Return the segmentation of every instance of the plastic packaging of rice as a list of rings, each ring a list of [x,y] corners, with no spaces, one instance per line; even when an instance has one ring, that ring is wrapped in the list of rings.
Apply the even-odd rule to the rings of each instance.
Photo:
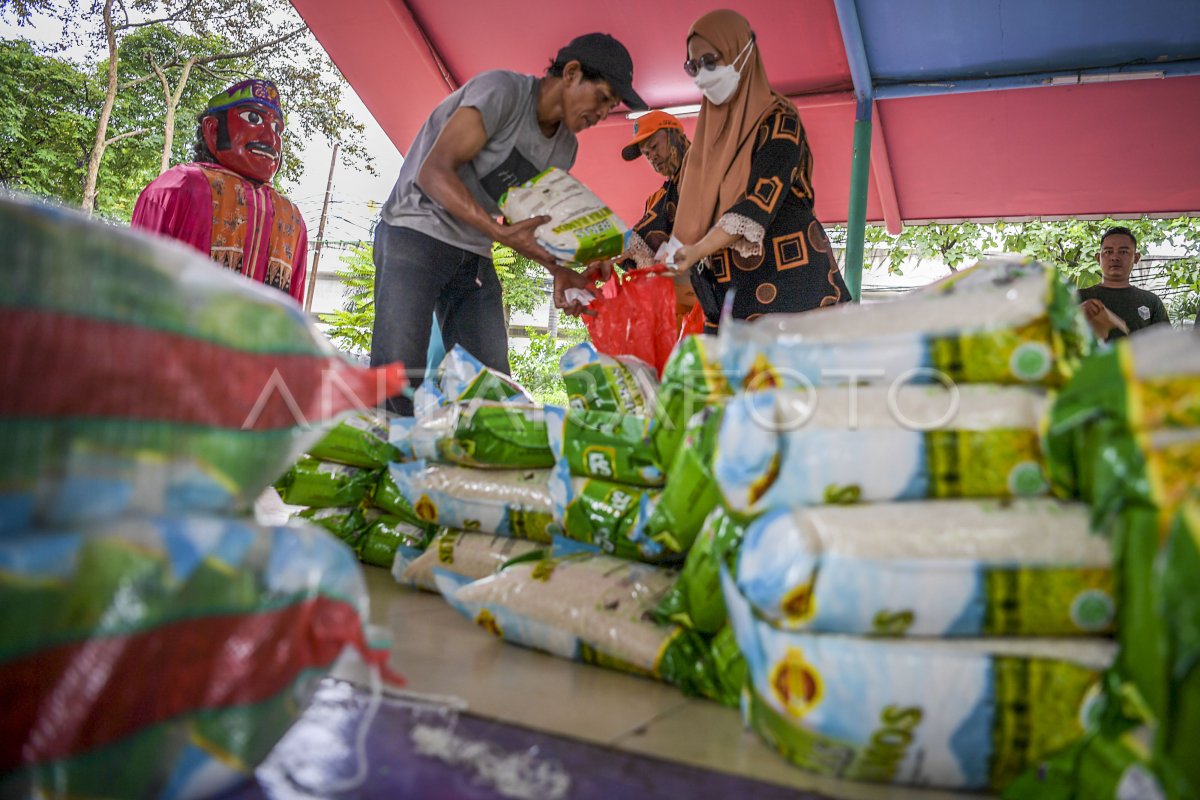
[[[482,400],[473,400],[465,403],[453,403],[437,407],[418,417],[411,431],[411,443],[414,456],[419,459],[479,468],[545,468],[555,463],[548,443],[546,421],[542,407]]]
[[[460,345],[455,345],[442,361],[439,370],[439,387],[443,402],[462,402],[475,399],[499,402],[526,404],[535,404],[534,400],[527,390],[510,377],[486,366]]]
[[[741,545],[749,519],[729,512],[724,507],[718,507],[711,512],[694,544],[688,551],[679,579],[658,605],[655,613],[660,620],[673,622],[708,635],[715,635],[727,625],[727,612],[721,588],[720,570],[722,565]]]
[[[507,562],[543,550],[543,544],[508,537],[443,529],[423,552],[413,557],[398,558],[392,566],[394,576],[398,582],[433,592],[438,591],[434,576],[435,568],[457,576],[467,582],[483,578],[498,572]]]
[[[382,513],[375,509],[367,509],[365,514],[366,528],[357,541],[356,549],[362,562],[390,569],[399,556],[408,559],[417,557],[429,544],[434,529],[428,525],[415,525],[399,517]]]
[[[514,223],[540,216],[550,216],[550,221],[538,227],[535,233],[538,242],[563,265],[584,265],[618,256],[625,250],[630,231],[622,220],[580,181],[561,169],[553,167],[540,173],[520,186],[511,188],[500,198],[499,207],[509,222]]]
[[[505,640],[562,657],[664,680],[678,686],[688,695],[721,696],[703,640],[678,626],[655,624],[650,612],[675,579],[675,572],[598,554],[579,554],[559,559],[546,559],[514,564],[487,578],[462,585],[442,570],[435,573],[439,588],[452,606],[482,627]]]
[[[723,414],[723,406],[709,405],[696,414],[688,425],[685,436],[673,463],[668,481],[656,503],[644,503],[639,520],[640,536],[662,544],[669,552],[686,553],[690,549],[705,520],[721,501],[721,494],[712,470],[712,465]]]
[[[571,408],[649,416],[655,411],[658,382],[656,372],[651,366],[636,358],[625,356],[613,357],[599,353],[591,343],[583,342],[568,349],[560,359],[560,368]]]
[[[1058,636],[1108,633],[1112,628],[1116,611],[1108,541],[1090,532],[1088,507],[1049,500],[950,500],[841,506],[812,506],[770,511],[748,526],[735,570],[737,586],[758,615],[782,629],[863,635],[954,636]]]
[[[376,419],[356,414],[347,417],[340,422],[318,443],[309,448],[309,455],[317,459],[370,469],[379,469],[400,457],[400,451],[388,442],[388,427]]]
[[[666,468],[670,471],[689,421],[705,407],[724,404],[733,392],[720,363],[717,338],[710,336],[687,336],[680,340],[665,367],[658,394],[658,405],[654,413],[653,432],[657,448]]]
[[[731,509],[750,511],[807,504],[868,502],[930,498],[1035,496],[1049,489],[1042,469],[1039,429],[1046,400],[1044,392],[1035,388],[982,385],[953,386],[904,384],[896,386],[825,387],[806,392],[779,390],[738,395],[726,406],[713,471]]]
[[[749,389],[783,386],[795,388],[851,381],[884,383],[908,379],[938,380],[939,374],[953,382],[1062,385],[1091,342],[1075,294],[1054,268],[1017,257],[999,257],[982,260],[972,267],[893,302],[868,305],[849,304],[812,313],[768,315],[748,323],[732,322],[721,327],[723,368]]]
[[[805,770],[845,779],[954,788],[999,790],[1028,766],[1072,743],[1084,733],[1090,703],[1098,696],[1101,674],[1112,660],[1114,645],[1103,639],[1000,638],[976,639],[881,639],[779,630],[757,618],[725,569],[722,584],[731,622],[749,670],[749,696],[743,707],[748,723],[770,744]]]
[[[551,471],[549,482],[550,492],[554,505],[554,517],[560,524],[562,536],[570,541],[555,543],[559,549],[570,549],[572,542],[582,545],[579,549],[596,551],[624,558],[654,563],[674,562],[681,559],[679,553],[668,551],[661,543],[642,537],[638,519],[650,513],[660,494],[659,490],[592,478],[572,478],[564,461]]]
[[[296,516],[322,527],[352,547],[356,547],[367,526],[362,507],[357,506],[345,507],[307,508],[299,512]]]
[[[5,710],[0,728],[0,797],[216,797],[248,778],[303,709],[319,681],[350,645],[371,664],[386,664],[386,642],[369,643],[366,624],[368,599],[361,569],[349,548],[310,524],[270,528],[231,518],[181,516],[120,519],[81,529],[26,531],[0,540],[0,700]]]
[[[244,279],[180,243],[100,222],[75,212],[10,198],[0,199],[0,239],[6,246],[4,289],[0,294],[0,348],[6,362],[0,387],[0,530],[19,530],[30,524],[65,525],[131,513],[247,511],[261,491],[326,433],[327,424],[345,410],[371,407],[404,388],[404,371],[397,365],[371,370],[354,365],[338,353],[290,297],[276,289]]]
[[[661,487],[665,479],[657,452],[647,432],[647,421],[642,417],[617,412],[595,411],[545,406],[549,445],[557,463],[563,463],[572,476],[587,477],[646,487]]]
[[[1163,622],[1166,694],[1171,699],[1160,722],[1156,753],[1169,764],[1185,787],[1176,796],[1200,796],[1200,761],[1196,757],[1196,735],[1200,728],[1200,597],[1197,592],[1200,581],[1200,502],[1190,501],[1180,507],[1161,556],[1157,561],[1154,584],[1156,613]]]
[[[301,459],[276,481],[275,486],[284,502],[291,505],[325,508],[356,506],[376,485],[380,477],[380,471],[321,461],[309,456]]]
[[[424,522],[468,532],[493,534],[549,543],[558,529],[554,521],[554,507],[549,486],[549,470],[479,470],[415,461],[391,466],[390,477],[400,493],[413,508],[417,517]]]

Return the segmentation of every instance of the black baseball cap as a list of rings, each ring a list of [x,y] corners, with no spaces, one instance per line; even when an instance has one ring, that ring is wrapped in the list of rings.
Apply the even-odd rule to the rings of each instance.
[[[558,52],[555,63],[562,64],[575,60],[605,78],[630,110],[644,110],[649,107],[632,88],[633,64],[627,49],[611,35],[602,33],[588,33],[575,38]]]

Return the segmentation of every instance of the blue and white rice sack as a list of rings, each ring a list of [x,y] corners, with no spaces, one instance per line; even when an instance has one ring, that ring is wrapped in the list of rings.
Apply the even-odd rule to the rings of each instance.
[[[1107,639],[996,638],[982,639],[903,639],[871,638],[779,630],[756,616],[727,568],[722,567],[722,586],[731,624],[748,668],[748,691],[742,702],[747,723],[787,758],[810,772],[851,780],[999,791],[1025,769],[1078,739],[1088,727],[1099,696],[1100,678],[1115,654],[1115,645]]]
[[[555,531],[548,470],[478,470],[417,460],[412,462],[392,464],[389,469],[394,482],[420,519],[440,526],[469,532],[484,533],[549,542]]]
[[[735,572],[737,586],[757,615],[780,629],[861,635],[954,636],[1058,636],[1108,633],[1113,627],[1115,607],[1111,557],[1107,539],[1091,533],[1086,505],[1042,500],[954,500],[838,506],[812,506],[770,511],[748,526]]]
[[[983,385],[898,384],[893,386],[825,387],[804,391],[778,390],[740,394],[727,403],[712,470],[731,509],[744,512],[809,504],[867,502],[946,497],[994,497],[1042,495],[1048,489],[1042,466],[1039,427],[1047,401],[1042,389]]]
[[[1058,386],[1064,384],[1091,341],[1074,291],[1054,268],[1017,255],[986,258],[972,267],[889,303],[849,304],[801,313],[768,315],[749,322],[731,320],[721,326],[721,364],[732,383],[751,389],[781,386],[796,388],[852,382],[889,383],[898,380],[932,382],[947,379],[957,382]]]

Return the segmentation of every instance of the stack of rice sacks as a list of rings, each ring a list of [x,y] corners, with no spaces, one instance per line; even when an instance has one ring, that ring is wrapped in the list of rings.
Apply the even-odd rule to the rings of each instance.
[[[705,640],[677,625],[657,623],[652,611],[676,580],[676,571],[659,564],[682,558],[638,537],[639,511],[656,497],[663,480],[645,425],[652,407],[656,381],[652,370],[642,363],[601,357],[586,343],[570,350],[561,361],[572,408],[539,407],[537,419],[544,421],[552,467],[547,478],[553,510],[552,542],[503,564],[496,574],[479,579],[430,560],[438,587],[451,604],[473,621],[508,641],[568,658],[671,682],[690,694],[732,700],[737,689],[719,686]]]
[[[971,789],[1001,789],[1029,765],[1078,738],[1112,655],[1113,588],[1106,541],[1089,533],[1085,507],[1049,500],[1039,436],[1050,388],[1062,384],[1087,341],[1074,296],[1053,270],[1016,259],[993,259],[888,305],[845,307],[724,325],[718,355],[730,384],[743,389],[726,404],[710,467],[726,506],[710,522],[729,542],[719,561],[724,601],[749,675],[742,709],[749,725],[794,763],[810,771],[847,779]],[[737,536],[736,514],[745,525],[740,546]]]
[[[393,418],[390,436],[403,458],[390,465],[384,481],[423,523],[439,529],[424,554],[402,553],[391,568],[398,582],[435,592],[434,566],[462,581],[488,576],[510,560],[542,551],[551,543],[556,528],[549,491],[549,468],[553,463],[548,441],[544,411],[518,383],[484,365],[458,345],[443,360],[437,381],[428,381],[416,391],[414,418]]]
[[[314,526],[265,527],[248,515],[253,499],[328,428],[327,421],[354,404],[372,405],[404,386],[401,369],[363,370],[343,360],[285,294],[218,268],[188,247],[92,221],[80,214],[13,199],[0,199],[0,233],[8,258],[0,304],[0,699],[5,709],[0,763],[0,797],[215,796],[249,775],[300,712],[318,681],[349,644],[376,664],[387,657],[368,642],[366,592],[360,568],[350,550]]]
[[[408,560],[418,557],[435,534],[437,527],[418,518],[387,472],[389,464],[402,458],[400,450],[390,443],[387,423],[369,411],[346,417],[274,484],[285,504],[304,507],[297,515],[319,525],[347,543],[364,563],[392,569],[397,557]]]
[[[1157,325],[1088,358],[1055,400],[1047,435],[1052,480],[1060,493],[1081,498],[1091,505],[1095,529],[1111,541],[1119,603],[1117,634],[1120,651],[1107,679],[1094,726],[1079,741],[1013,786],[1010,797],[1200,798],[1200,766],[1195,745],[1200,739],[1200,457],[1200,351],[1195,335]]]

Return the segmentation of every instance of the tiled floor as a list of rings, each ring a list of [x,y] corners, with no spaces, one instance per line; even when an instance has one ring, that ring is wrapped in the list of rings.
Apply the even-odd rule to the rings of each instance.
[[[438,597],[397,586],[386,570],[366,567],[372,605],[372,622],[390,628],[394,643],[391,665],[408,679],[407,690],[417,693],[450,696],[460,699],[472,714],[567,737],[816,792],[834,798],[853,800],[940,800],[967,795],[838,781],[811,775],[791,766],[750,732],[743,730],[738,712],[707,701],[686,698],[673,687],[645,679],[578,664],[501,642],[461,617]],[[362,670],[344,666],[337,675],[356,682],[366,682]]]

